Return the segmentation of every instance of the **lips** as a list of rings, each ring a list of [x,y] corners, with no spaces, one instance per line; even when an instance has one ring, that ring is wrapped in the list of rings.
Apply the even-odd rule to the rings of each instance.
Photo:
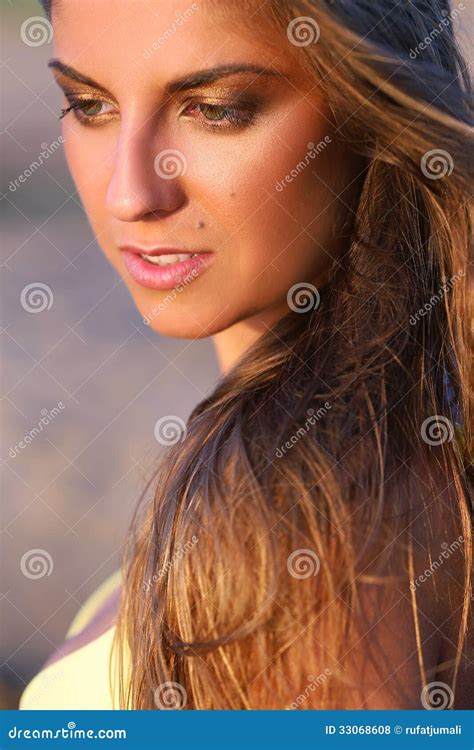
[[[162,290],[172,289],[177,286],[189,284],[209,267],[214,257],[214,253],[210,251],[192,250],[179,248],[165,247],[148,248],[132,246],[123,246],[121,249],[125,267],[131,278],[142,286],[153,289]]]

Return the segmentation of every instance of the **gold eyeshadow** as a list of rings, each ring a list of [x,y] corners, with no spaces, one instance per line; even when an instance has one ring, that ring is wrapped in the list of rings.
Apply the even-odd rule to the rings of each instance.
[[[281,85],[281,79],[273,77],[251,75],[248,73],[241,73],[227,76],[221,80],[203,84],[191,89],[178,90],[168,95],[174,99],[181,97],[179,96],[205,95],[206,92],[216,97],[232,97],[247,90],[258,88],[259,90],[272,88]],[[68,76],[60,72],[55,72],[54,76],[60,88],[65,89],[75,94],[92,94],[105,100],[113,102],[112,94],[108,96],[106,92],[95,88],[86,84],[81,84]],[[247,84],[241,80],[248,77],[248,82]],[[234,82],[226,83],[234,78]]]
[[[226,77],[225,82],[221,81],[206,83],[192,89],[188,88],[168,94],[166,100],[161,103],[160,107],[170,102],[182,108],[179,116],[184,116],[188,119],[195,119],[199,125],[208,130],[227,132],[248,127],[256,122],[264,107],[266,92],[261,90],[276,86],[273,81],[264,76],[256,78],[254,74],[246,85],[241,79],[249,76],[249,74],[239,74]],[[70,106],[61,110],[60,119],[72,110],[76,118],[82,125],[97,126],[105,124],[117,115],[117,111],[88,114],[86,110],[102,104],[108,104],[117,109],[118,104],[102,90],[98,90],[86,84],[79,83],[59,72],[55,77]],[[188,111],[190,107],[203,116],[203,120],[193,117]],[[224,119],[210,117],[205,114],[206,111],[217,115],[222,112]],[[228,77],[235,80],[229,82]]]

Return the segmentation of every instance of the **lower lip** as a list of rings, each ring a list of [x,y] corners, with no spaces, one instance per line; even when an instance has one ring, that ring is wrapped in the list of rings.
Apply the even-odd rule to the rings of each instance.
[[[147,288],[159,290],[168,290],[180,285],[187,285],[208,268],[214,257],[214,253],[200,253],[186,260],[162,266],[152,264],[145,260],[137,253],[127,250],[123,250],[124,264],[131,277],[139,284]]]

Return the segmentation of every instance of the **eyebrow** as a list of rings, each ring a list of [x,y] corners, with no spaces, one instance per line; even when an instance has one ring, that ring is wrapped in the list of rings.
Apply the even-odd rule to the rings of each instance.
[[[274,68],[263,67],[253,64],[237,64],[239,63],[219,66],[197,71],[170,82],[165,86],[165,90],[169,95],[181,91],[197,88],[221,78],[232,75],[242,73],[254,73],[260,76],[268,76],[285,77],[282,72]],[[109,91],[89,77],[82,74],[71,66],[64,63],[57,58],[53,58],[48,63],[48,67],[55,69],[65,76],[73,80],[89,86],[98,90],[105,94],[109,94]]]

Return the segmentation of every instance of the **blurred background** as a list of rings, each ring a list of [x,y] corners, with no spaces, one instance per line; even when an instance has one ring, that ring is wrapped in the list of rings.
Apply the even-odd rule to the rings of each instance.
[[[61,95],[46,64],[52,53],[52,42],[31,45],[22,41],[22,23],[43,13],[38,2],[1,0],[2,26],[2,299],[2,410],[0,543],[1,569],[0,602],[0,708],[16,708],[21,691],[63,638],[72,619],[85,600],[119,565],[119,554],[138,495],[163,448],[154,437],[154,426],[161,416],[175,415],[185,420],[193,407],[212,389],[219,375],[211,341],[174,340],[156,335],[144,325],[123,283],[107,263],[96,244],[66,167],[61,140]],[[40,569],[46,560],[48,573],[32,578]]]
[[[46,64],[52,53],[52,42],[30,32],[30,43],[24,43],[26,21],[43,13],[36,0],[0,0],[2,23],[2,279],[2,439],[0,455],[1,465],[0,708],[15,708],[23,688],[63,638],[72,619],[87,597],[119,566],[119,554],[136,500],[163,447],[154,438],[155,423],[163,416],[175,415],[185,420],[194,405],[210,392],[219,375],[211,342],[173,340],[158,336],[143,324],[121,280],[108,265],[95,242],[66,167],[61,141],[60,93]],[[457,21],[462,25],[460,39],[472,61],[473,0],[465,0]],[[48,574],[34,577],[35,554],[46,560]]]

